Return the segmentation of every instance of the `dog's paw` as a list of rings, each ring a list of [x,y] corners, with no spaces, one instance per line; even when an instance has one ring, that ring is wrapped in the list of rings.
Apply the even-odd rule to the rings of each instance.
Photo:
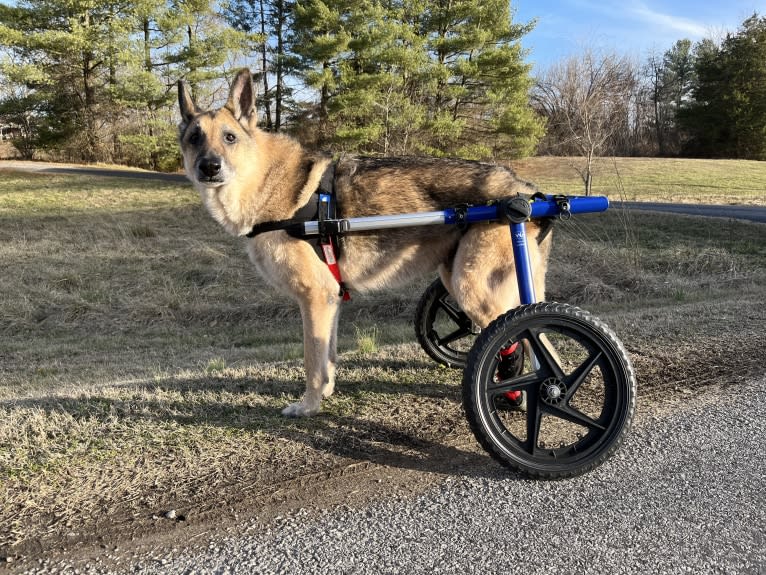
[[[333,394],[334,390],[334,382],[330,383],[328,383],[323,386],[322,391],[322,397],[324,398],[328,398]]]
[[[302,401],[300,402],[292,403],[282,410],[282,415],[295,418],[312,416],[318,413],[320,409],[319,403],[316,406],[308,405]]]

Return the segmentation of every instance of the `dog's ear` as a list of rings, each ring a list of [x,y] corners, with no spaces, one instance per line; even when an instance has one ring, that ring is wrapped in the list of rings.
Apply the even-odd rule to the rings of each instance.
[[[187,84],[182,80],[178,80],[178,98],[182,121],[182,125],[188,124],[189,121],[196,115],[200,113],[200,109],[196,105],[193,100]]]
[[[249,69],[242,69],[237,75],[232,85],[228,101],[226,106],[232,113],[236,119],[244,124],[248,124],[251,118],[254,117],[256,110],[256,91]]]

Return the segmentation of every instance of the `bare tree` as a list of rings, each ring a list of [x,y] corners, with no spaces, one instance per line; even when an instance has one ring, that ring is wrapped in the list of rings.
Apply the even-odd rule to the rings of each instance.
[[[593,159],[604,152],[610,142],[620,133],[631,133],[631,123],[635,121],[635,100],[637,92],[637,76],[633,62],[627,57],[614,54],[602,54],[587,48],[582,54],[570,57],[553,66],[539,78],[533,91],[533,102],[536,108],[547,119],[547,135],[545,145],[549,151],[563,155],[585,157],[584,165],[573,165],[582,178],[587,196],[592,192]]]
[[[666,153],[666,135],[668,131],[669,121],[668,107],[666,104],[668,98],[666,84],[664,80],[666,75],[664,59],[653,52],[649,55],[644,72],[650,93],[650,98],[653,105],[653,122],[655,129],[655,135],[657,143],[659,156],[664,156]]]

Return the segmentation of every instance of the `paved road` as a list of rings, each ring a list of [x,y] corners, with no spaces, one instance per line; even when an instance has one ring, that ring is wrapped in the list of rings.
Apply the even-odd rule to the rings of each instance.
[[[121,573],[147,574],[371,574],[606,574],[766,574],[766,418],[762,415],[766,396],[766,378],[722,388],[710,388],[642,401],[636,424],[621,451],[595,471],[578,478],[555,482],[531,481],[507,474],[489,460],[466,475],[456,475],[415,499],[382,500],[358,510],[343,509],[317,517],[293,515],[266,529],[165,554],[136,558]],[[103,573],[95,564],[81,573]]]
[[[766,206],[742,206],[687,204],[656,203],[651,202],[612,202],[612,207],[667,212],[691,215],[740,219],[766,223]],[[108,177],[118,177],[147,180],[152,179],[164,181],[183,182],[188,182],[185,175],[133,170],[122,170],[53,164],[38,162],[14,161],[0,161],[0,168],[15,169],[54,174],[89,175]]]
[[[612,202],[611,206],[617,208],[624,207],[633,210],[641,210],[656,211],[700,216],[717,217],[748,220],[757,222],[766,223],[766,206],[716,205],[659,203],[651,202]]]
[[[139,170],[125,169],[115,169],[81,166],[77,165],[61,164],[15,160],[0,160],[0,169],[10,169],[40,173],[55,174],[81,175],[135,179],[180,182],[189,182],[183,174],[173,174]]]

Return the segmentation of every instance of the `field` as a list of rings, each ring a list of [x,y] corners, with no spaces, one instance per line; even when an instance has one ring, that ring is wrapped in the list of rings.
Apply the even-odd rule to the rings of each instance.
[[[245,257],[242,241],[228,236],[204,213],[197,196],[188,186],[126,180],[0,172],[0,495],[0,557],[33,556],[78,544],[111,546],[134,537],[196,533],[214,523],[317,506],[318,493],[335,480],[360,498],[391,489],[415,489],[460,465],[466,457],[483,457],[469,432],[460,407],[460,374],[433,364],[415,343],[412,326],[414,308],[430,277],[395,291],[353,298],[343,309],[337,391],[317,418],[295,421],[282,418],[278,410],[301,394],[303,373],[299,314],[289,300],[265,287]],[[702,219],[613,211],[604,215],[579,218],[557,225],[548,299],[578,304],[604,318],[623,340],[637,369],[641,398],[659,401],[663,389],[678,388],[704,394],[704,385],[763,373],[766,236],[762,225],[728,221],[711,225]],[[725,198],[730,167],[715,165],[705,177],[703,164],[695,164],[680,181],[706,182],[705,199]],[[550,165],[532,161],[518,166],[522,175],[545,183],[553,191],[572,188]],[[766,181],[766,168],[757,163],[734,191],[742,202],[764,203],[755,187]],[[633,185],[624,166],[623,185],[653,196],[653,184]],[[700,191],[690,183],[689,199]],[[354,499],[326,499],[328,505]],[[684,194],[680,182],[672,194]]]
[[[753,204],[766,205],[766,167],[763,162],[735,160],[698,160],[663,158],[598,158],[594,161],[593,193],[608,196],[613,199],[686,203],[739,204]],[[583,168],[582,158],[534,157],[514,163],[514,167],[520,176],[534,182],[548,193],[582,193],[583,183],[575,168]]]

